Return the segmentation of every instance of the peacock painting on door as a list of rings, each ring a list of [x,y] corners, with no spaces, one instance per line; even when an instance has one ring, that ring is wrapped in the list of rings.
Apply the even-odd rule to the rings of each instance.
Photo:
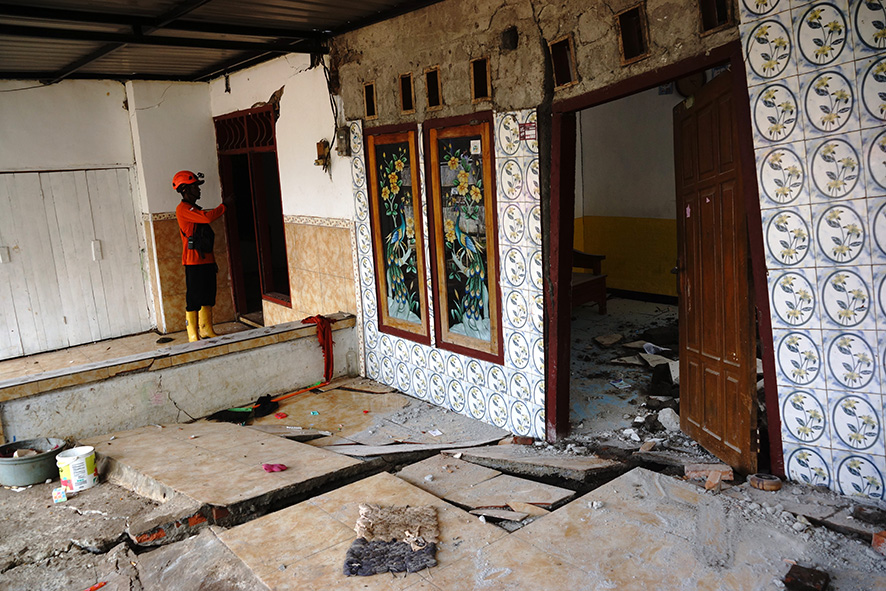
[[[438,346],[492,361],[500,361],[502,348],[499,312],[495,205],[492,176],[490,124],[484,123],[448,127],[431,127],[428,132],[429,182],[433,213],[430,225],[433,230],[433,265],[434,291],[439,329]]]
[[[422,229],[421,186],[416,150],[416,133],[414,128],[393,132],[390,127],[367,131],[367,154],[369,165],[369,181],[375,263],[378,280],[379,323],[380,330],[429,344],[430,338],[427,305],[427,287]]]

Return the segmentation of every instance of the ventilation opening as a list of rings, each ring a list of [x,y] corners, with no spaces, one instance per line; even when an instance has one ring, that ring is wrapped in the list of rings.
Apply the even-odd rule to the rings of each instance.
[[[366,119],[373,119],[377,117],[375,94],[375,88],[374,83],[366,83],[364,86],[364,110]]]
[[[731,3],[727,0],[699,0],[699,5],[701,16],[702,33],[710,32],[731,23]]]
[[[415,112],[413,91],[412,74],[405,74],[400,76],[400,87],[401,109],[401,113],[406,114],[413,113]]]
[[[479,58],[471,61],[472,79],[472,98],[473,102],[477,102],[491,99],[488,67],[488,58]]]
[[[567,36],[559,40],[554,41],[550,43],[550,49],[553,68],[554,79],[556,88],[560,88],[575,83],[577,79],[575,68],[573,45],[571,37]]]
[[[427,97],[428,109],[431,110],[442,108],[442,98],[440,77],[439,72],[439,68],[433,68],[425,71]]]
[[[639,60],[648,55],[648,47],[646,31],[646,17],[644,4],[640,4],[617,15],[620,39],[620,47],[622,55],[622,64],[625,65]]]

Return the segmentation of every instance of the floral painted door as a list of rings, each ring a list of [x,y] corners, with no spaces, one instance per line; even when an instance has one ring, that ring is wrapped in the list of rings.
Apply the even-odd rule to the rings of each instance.
[[[748,263],[748,240],[734,106],[732,100],[732,74],[727,70],[699,90],[696,95],[674,108],[675,157],[677,194],[680,346],[680,428],[725,462],[747,472],[756,472],[758,439],[755,406],[755,337]]]

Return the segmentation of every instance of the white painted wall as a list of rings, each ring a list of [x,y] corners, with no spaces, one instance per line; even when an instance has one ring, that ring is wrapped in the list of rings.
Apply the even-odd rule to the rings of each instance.
[[[212,116],[216,116],[250,108],[259,101],[267,101],[276,90],[286,85],[281,102],[281,115],[276,124],[277,150],[284,215],[298,215],[354,219],[354,201],[351,192],[351,159],[338,157],[333,148],[331,169],[332,178],[312,161],[316,158],[316,143],[324,138],[334,144],[334,123],[323,68],[309,69],[309,56],[291,54],[229,76],[230,93],[225,93],[225,79],[219,78],[210,83]]]
[[[672,109],[682,98],[678,94],[662,95],[655,88],[638,94],[582,111],[578,120],[578,135],[582,143],[578,152],[581,166],[580,177],[583,186],[577,186],[576,196],[583,195],[583,216],[629,217],[675,219],[675,190]],[[581,211],[577,205],[576,216]]]
[[[109,166],[132,166],[134,159],[127,111],[124,107],[125,89],[122,83],[111,81],[70,80],[42,87],[37,81],[20,81],[0,80],[0,171],[32,171],[93,168]]]
[[[126,84],[129,107],[129,121],[137,163],[138,193],[144,211],[154,213],[174,211],[181,198],[172,188],[171,182],[174,174],[181,170],[204,172],[205,178],[200,205],[205,208],[216,207],[221,201],[221,196],[214,128],[210,108],[209,83],[131,81]]]

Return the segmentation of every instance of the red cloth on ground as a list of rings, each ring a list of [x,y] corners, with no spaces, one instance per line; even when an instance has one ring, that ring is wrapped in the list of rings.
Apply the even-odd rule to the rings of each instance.
[[[301,323],[310,324],[317,324],[317,335],[320,346],[323,350],[324,364],[324,376],[326,381],[331,381],[334,375],[333,344],[334,342],[332,338],[331,324],[329,319],[321,315],[317,315],[303,319]]]

